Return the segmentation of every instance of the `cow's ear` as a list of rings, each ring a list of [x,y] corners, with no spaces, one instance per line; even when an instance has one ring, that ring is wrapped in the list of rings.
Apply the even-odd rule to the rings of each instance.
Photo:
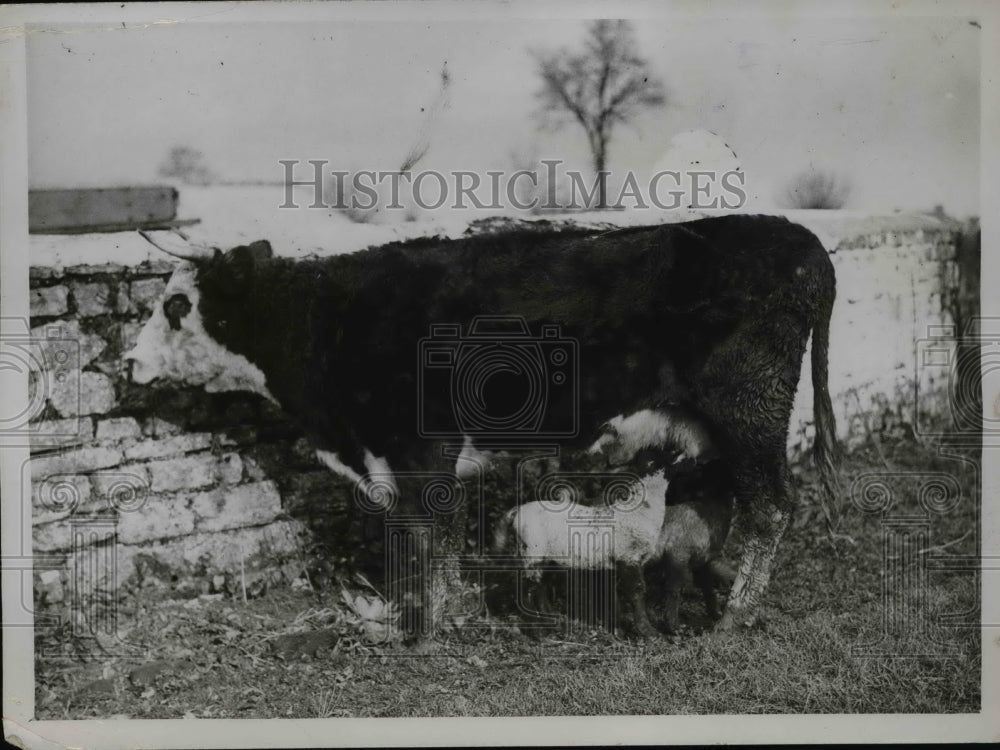
[[[250,244],[248,248],[254,260],[258,262],[262,260],[273,258],[273,251],[270,243],[266,240],[259,240]]]
[[[272,248],[267,240],[260,240],[247,245],[241,245],[230,250],[227,254],[227,260],[234,269],[251,270],[261,263],[273,257]]]

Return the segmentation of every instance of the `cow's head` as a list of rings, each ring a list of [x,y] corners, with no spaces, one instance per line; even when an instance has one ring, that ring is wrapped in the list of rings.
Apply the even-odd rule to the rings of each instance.
[[[169,280],[163,295],[154,306],[151,316],[141,331],[133,348],[124,355],[133,383],[146,384],[159,379],[200,386],[211,392],[241,390],[257,392],[272,400],[263,372],[245,355],[247,340],[252,334],[253,297],[257,266],[272,256],[270,244],[263,240],[222,253],[218,250],[187,245],[180,249],[172,249],[144,235],[160,249],[183,259]]]

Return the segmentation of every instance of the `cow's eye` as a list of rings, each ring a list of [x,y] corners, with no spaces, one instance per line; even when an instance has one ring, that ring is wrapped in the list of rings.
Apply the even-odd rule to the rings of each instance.
[[[163,307],[165,315],[172,330],[180,330],[180,319],[184,317],[191,311],[192,306],[186,295],[182,294],[175,294],[165,301]]]

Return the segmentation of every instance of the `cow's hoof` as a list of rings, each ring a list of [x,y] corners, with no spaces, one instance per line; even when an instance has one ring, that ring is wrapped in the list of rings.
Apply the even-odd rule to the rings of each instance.
[[[631,635],[635,640],[653,640],[658,639],[663,635],[650,625],[633,627]]]
[[[756,619],[754,615],[748,613],[738,614],[727,608],[714,627],[714,633],[725,633],[750,629],[754,627],[756,623]]]

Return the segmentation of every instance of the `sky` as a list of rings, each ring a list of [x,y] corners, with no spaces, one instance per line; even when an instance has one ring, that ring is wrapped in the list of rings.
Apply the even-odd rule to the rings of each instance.
[[[504,170],[527,158],[559,158],[572,168],[588,168],[588,153],[583,131],[573,124],[556,131],[540,127],[537,72],[530,51],[578,47],[586,26],[581,20],[494,19],[481,21],[198,24],[194,22],[136,28],[51,28],[28,36],[29,172],[32,187],[76,187],[157,182],[157,171],[171,146],[186,145],[201,150],[210,169],[228,180],[281,180],[280,159],[324,159],[341,169],[395,169],[423,135],[430,147],[420,169]],[[959,217],[979,213],[979,29],[964,19],[932,18],[820,19],[777,15],[767,18],[661,20],[635,23],[637,50],[668,91],[668,106],[647,112],[612,134],[609,168],[651,174],[676,133],[703,128],[718,133],[737,152],[752,190],[774,196],[795,174],[809,168],[835,171],[852,184],[847,208],[870,211],[927,210],[938,204]],[[451,80],[446,108],[437,107],[443,65]]]

